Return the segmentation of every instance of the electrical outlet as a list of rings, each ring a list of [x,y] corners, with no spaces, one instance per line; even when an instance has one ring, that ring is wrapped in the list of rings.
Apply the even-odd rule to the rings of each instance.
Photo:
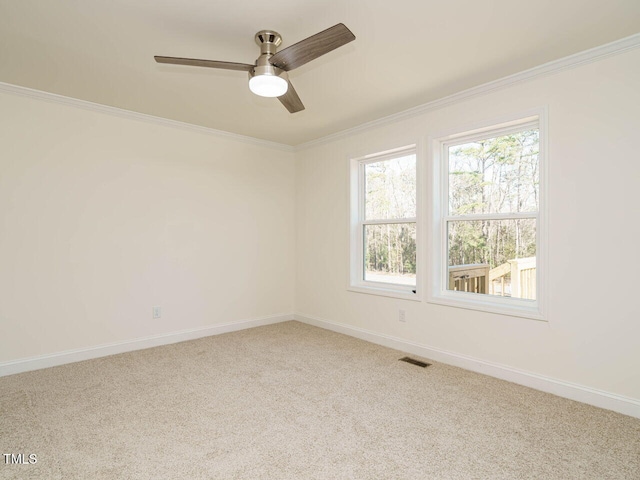
[[[398,318],[400,322],[406,322],[406,314],[405,310],[400,309],[399,312],[399,316]]]
[[[159,306],[156,306],[152,307],[152,317],[153,319],[157,319],[161,317],[161,307]]]

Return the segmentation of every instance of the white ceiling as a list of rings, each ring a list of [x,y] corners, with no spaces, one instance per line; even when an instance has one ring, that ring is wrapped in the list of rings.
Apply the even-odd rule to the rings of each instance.
[[[640,32],[640,0],[266,0],[0,0],[0,81],[116,107],[290,145],[296,145],[410,108],[541,64]],[[307,110],[290,115],[276,99],[264,99],[250,93],[245,72],[155,64],[153,55],[176,56],[253,63],[260,53],[253,36],[260,29],[274,29],[283,36],[283,48],[342,21],[357,36],[355,41],[291,72],[290,77]]]

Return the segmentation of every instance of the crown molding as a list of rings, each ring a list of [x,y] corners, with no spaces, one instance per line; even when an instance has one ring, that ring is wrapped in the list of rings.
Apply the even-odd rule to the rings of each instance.
[[[498,90],[545,76],[551,75],[628,51],[640,47],[640,33],[616,41],[549,62],[515,74],[455,93],[451,95],[326,136],[293,146],[188,123],[131,111],[16,85],[0,82],[0,92],[23,96],[49,102],[61,104],[118,117],[209,135],[281,151],[293,152],[328,143],[347,136],[413,117]]]
[[[121,118],[143,122],[218,137],[267,148],[290,152],[295,151],[293,146],[224,131],[179,121],[164,118],[83,100],[21,86],[0,82],[0,92],[16,95],[53,103],[65,105]]]
[[[555,74],[631,50],[640,47],[640,33],[619,40],[552,61],[512,75],[461,91],[445,97],[375,120],[326,136],[300,144],[295,147],[296,151],[332,142],[338,139],[381,126],[390,124],[413,117],[479,96],[538,78]]]

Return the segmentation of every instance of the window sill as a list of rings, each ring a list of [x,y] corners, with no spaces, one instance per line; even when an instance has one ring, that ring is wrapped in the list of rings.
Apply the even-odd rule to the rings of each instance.
[[[498,314],[523,318],[539,321],[548,321],[545,314],[541,310],[540,306],[537,302],[517,299],[509,299],[500,297],[483,299],[475,297],[479,294],[460,292],[449,292],[438,295],[430,295],[426,302],[441,305]]]
[[[391,286],[383,285],[379,286],[369,285],[351,285],[346,289],[352,292],[366,294],[389,297],[406,300],[417,301],[422,301],[421,295],[412,292],[408,289],[396,289]]]

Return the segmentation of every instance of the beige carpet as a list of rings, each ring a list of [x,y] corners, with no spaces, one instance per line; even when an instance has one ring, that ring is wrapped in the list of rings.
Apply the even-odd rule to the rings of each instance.
[[[0,453],[38,454],[36,465],[6,465],[0,456],[0,479],[498,479],[640,479],[640,420],[437,363],[425,369],[398,361],[403,353],[295,322],[274,325],[48,369],[0,378]]]

